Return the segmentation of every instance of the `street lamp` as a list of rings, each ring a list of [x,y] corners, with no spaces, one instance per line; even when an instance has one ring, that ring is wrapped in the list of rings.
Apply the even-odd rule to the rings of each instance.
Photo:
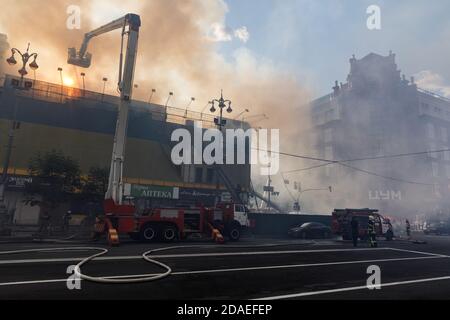
[[[102,80],[104,82],[102,94],[102,98],[101,100],[103,103],[104,97],[106,86],[106,84],[108,80],[105,76]]]
[[[153,96],[156,92],[156,89],[152,89],[151,92],[151,94],[148,101],[149,105],[151,103]]]
[[[234,118],[232,119],[235,120],[236,120],[240,118],[243,114],[251,112],[248,110],[250,109],[246,109],[240,113]]]
[[[169,95],[165,104],[166,112],[167,110],[167,108],[169,104],[169,102],[171,98],[174,94],[173,92],[169,92]]]
[[[215,124],[218,126],[220,131],[222,131],[222,127],[226,125],[226,120],[223,119],[223,110],[228,104],[228,108],[226,110],[229,114],[233,111],[231,107],[232,102],[229,100],[225,100],[223,97],[223,91],[221,91],[221,98],[219,99],[213,99],[212,102],[212,106],[210,110],[211,114],[216,112],[215,103],[218,103],[218,106],[220,110],[220,114],[219,117],[214,119]]]
[[[167,122],[167,116],[168,116],[167,114],[169,102],[171,98],[174,94],[173,92],[169,92],[169,95],[165,104],[165,119]]]
[[[63,86],[64,88],[63,79],[63,69],[60,67],[59,66],[57,70],[59,71],[60,75],[61,90],[60,97],[61,102],[62,102],[63,92]]]
[[[327,188],[319,188],[309,189],[301,190],[301,187],[299,191],[299,195],[297,200],[298,201],[294,203],[294,211],[297,207],[299,210],[295,210],[297,211],[300,211],[300,200],[302,194],[306,192],[319,191],[329,191],[331,194],[333,191],[332,185]]]
[[[6,207],[4,203],[4,194],[5,190],[8,180],[8,173],[10,162],[14,138],[14,131],[18,129],[19,127],[17,123],[17,117],[18,101],[16,96],[14,104],[13,114],[13,118],[9,130],[8,139],[3,166],[3,170],[0,183],[0,214],[6,214]],[[33,57],[33,60],[28,66],[34,71],[38,69],[39,67],[36,62],[38,54],[36,53],[29,53],[30,43],[28,43],[27,50],[23,55],[19,49],[13,48],[11,50],[12,55],[6,60],[8,64],[12,66],[17,64],[15,57],[16,53],[20,55],[22,60],[22,68],[18,71],[21,76],[20,83],[18,88],[22,90],[23,79],[28,73],[26,69],[29,60]],[[4,219],[0,218],[0,230],[3,226],[3,220]]]
[[[85,75],[87,75],[83,72],[80,74],[82,78],[83,90],[83,96],[85,96]]]
[[[22,60],[22,67],[18,72],[21,76],[21,81],[20,85],[22,85],[23,79],[28,73],[26,69],[28,62],[33,57],[33,61],[29,64],[30,69],[35,70],[37,70],[39,67],[36,62],[36,61],[38,54],[36,53],[29,53],[30,45],[30,43],[28,43],[27,51],[23,54],[22,55],[21,51],[15,48],[11,49],[12,56],[6,60],[8,64],[12,66],[17,64],[17,62],[15,58],[16,53],[20,55]]]
[[[195,97],[191,97],[190,101],[186,108],[185,113],[185,118],[187,118],[187,114],[188,110],[194,101],[196,100]]]

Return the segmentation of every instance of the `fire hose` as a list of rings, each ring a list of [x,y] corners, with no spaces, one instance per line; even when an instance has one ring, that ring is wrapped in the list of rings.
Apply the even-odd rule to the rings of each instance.
[[[0,252],[0,256],[8,255],[34,253],[52,253],[69,251],[99,251],[99,252],[85,258],[75,266],[74,271],[75,275],[80,279],[95,283],[110,284],[127,284],[142,283],[160,280],[169,276],[172,272],[172,268],[163,263],[150,258],[150,255],[159,252],[181,249],[205,249],[224,248],[224,246],[197,245],[193,246],[177,246],[153,249],[147,251],[142,254],[142,258],[147,262],[157,266],[165,270],[164,272],[143,277],[124,276],[121,279],[108,277],[97,277],[86,275],[81,272],[81,267],[101,256],[106,254],[110,251],[106,248],[96,247],[78,247],[42,248],[18,250],[6,251]],[[263,248],[284,246],[288,246],[291,244],[267,244],[265,245],[237,246],[227,246],[228,249],[235,248]]]

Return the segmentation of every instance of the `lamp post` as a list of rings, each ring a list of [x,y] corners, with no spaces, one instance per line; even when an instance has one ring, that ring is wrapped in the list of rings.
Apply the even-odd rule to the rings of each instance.
[[[60,74],[61,91],[60,96],[61,96],[60,99],[62,103],[63,93],[64,84],[63,81],[63,71],[62,67],[58,67],[57,71],[58,70]]]
[[[108,80],[105,76],[102,80],[104,83],[102,92],[102,96],[101,100],[103,103],[104,97],[106,86],[106,84]]]
[[[36,61],[38,54],[36,53],[29,53],[30,46],[29,42],[27,49],[27,50],[23,55],[19,49],[13,48],[11,50],[12,54],[11,57],[6,60],[9,65],[13,65],[17,64],[17,62],[15,58],[15,54],[19,54],[21,56],[22,62],[22,67],[18,72],[21,76],[21,81],[20,86],[22,85],[24,76],[26,76],[28,73],[26,69],[28,62],[33,57],[33,61],[29,64],[29,67],[33,70],[39,69],[37,64]]]
[[[7,185],[8,179],[8,173],[10,162],[14,138],[14,134],[15,130],[19,129],[19,125],[16,120],[17,116],[17,110],[18,108],[17,95],[14,102],[13,119],[9,131],[8,138],[8,142],[5,155],[2,174],[0,182],[0,214],[6,214],[6,207],[4,201],[4,193]],[[29,53],[30,45],[28,43],[27,51],[22,54],[21,51],[15,48],[10,49],[12,53],[11,57],[6,60],[8,64],[12,66],[18,64],[15,58],[15,54],[20,54],[22,61],[22,68],[17,71],[21,76],[19,85],[17,89],[22,90],[26,90],[23,86],[23,79],[28,73],[26,69],[27,65],[34,71],[38,69],[39,67],[36,62],[38,54],[36,53]],[[3,223],[0,217],[0,227],[2,227]],[[32,62],[28,64],[28,63],[31,58],[33,58]]]
[[[230,113],[233,111],[231,107],[232,102],[229,100],[225,100],[223,97],[223,91],[221,91],[221,98],[219,99],[213,99],[212,101],[212,105],[211,110],[210,108],[211,113],[215,113],[217,109],[215,107],[215,103],[218,103],[218,106],[220,110],[219,117],[215,118],[214,121],[215,123],[218,127],[221,132],[222,128],[226,125],[226,121],[223,117],[223,110],[228,104],[227,112]]]
[[[85,75],[87,75],[83,72],[80,74],[82,78],[83,92],[83,96],[85,96]]]
[[[156,93],[156,89],[152,89],[148,102],[150,105],[152,100],[154,94]]]
[[[327,187],[329,188],[317,188],[301,190],[300,188],[299,193],[299,195],[296,203],[294,203],[294,208],[295,212],[296,211],[300,212],[301,211],[300,202],[301,195],[306,192],[321,191],[329,191],[331,194],[333,190],[332,186]],[[295,210],[295,209],[299,209],[297,210]]]
[[[216,124],[219,129],[219,130],[222,134],[222,128],[226,125],[226,121],[223,117],[223,109],[227,107],[228,104],[228,108],[226,110],[229,114],[233,111],[231,107],[232,102],[229,100],[225,100],[223,97],[223,90],[221,90],[221,95],[220,99],[213,99],[211,102],[212,106],[211,107],[210,112],[214,114],[216,112],[215,103],[218,103],[218,107],[220,111],[219,116],[214,119],[215,124]],[[216,203],[220,202],[220,193],[219,170],[219,165],[215,163],[216,173]]]
[[[233,119],[233,120],[237,120],[238,119],[243,115],[246,113],[249,113],[250,112],[249,109],[246,109],[240,113],[234,118]]]
[[[195,97],[191,97],[190,101],[186,108],[185,113],[185,118],[187,118],[187,114],[190,107],[195,100],[196,100]]]
[[[171,98],[174,94],[173,92],[169,92],[169,95],[165,104],[165,119],[167,122],[167,116],[168,116],[167,114],[169,102]]]

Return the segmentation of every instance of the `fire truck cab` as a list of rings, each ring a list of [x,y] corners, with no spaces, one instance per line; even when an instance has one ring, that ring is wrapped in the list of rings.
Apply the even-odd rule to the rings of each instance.
[[[388,240],[392,240],[394,236],[390,220],[379,214],[379,210],[365,208],[367,209],[335,209],[332,215],[332,231],[334,234],[342,236],[344,240],[350,240],[352,237],[351,222],[353,217],[356,217],[359,223],[359,235],[360,239],[368,239],[368,224],[370,215],[375,218],[375,225],[376,235],[380,237],[384,237]]]

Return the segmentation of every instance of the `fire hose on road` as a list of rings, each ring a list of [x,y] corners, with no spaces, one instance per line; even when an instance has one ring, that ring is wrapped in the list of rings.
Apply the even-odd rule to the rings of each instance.
[[[99,252],[85,258],[76,265],[74,271],[75,275],[81,279],[84,280],[95,283],[110,284],[130,284],[151,282],[165,278],[171,275],[172,271],[172,268],[161,262],[155,260],[150,257],[153,253],[182,249],[212,249],[219,248],[223,249],[225,246],[195,245],[191,246],[178,246],[159,248],[149,250],[143,253],[142,257],[145,261],[163,269],[165,271],[158,274],[154,274],[150,276],[143,277],[124,276],[120,278],[102,277],[96,277],[87,275],[81,272],[81,267],[84,266],[98,258],[107,254],[109,250],[105,248],[97,247],[74,247],[42,248],[6,251],[0,252],[0,256],[34,253],[50,253],[84,251],[97,251]],[[239,246],[229,246],[225,247],[229,249],[236,248],[264,248],[286,246],[291,245],[286,243],[284,244],[269,244],[261,245]]]

